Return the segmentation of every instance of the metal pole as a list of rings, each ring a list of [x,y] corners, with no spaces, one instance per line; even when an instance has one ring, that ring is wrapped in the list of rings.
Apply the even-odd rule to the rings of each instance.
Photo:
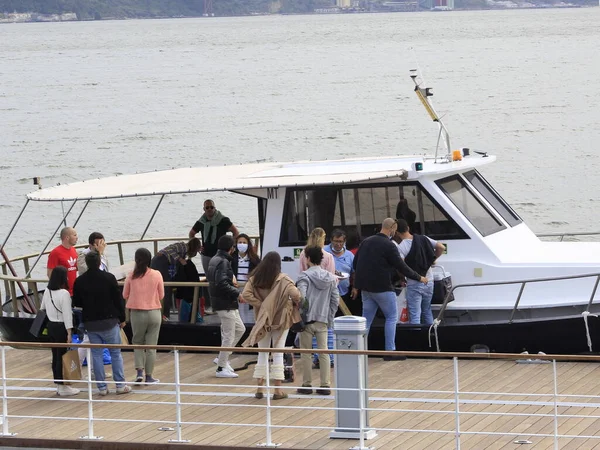
[[[365,448],[364,446],[365,438],[364,434],[365,422],[365,413],[364,390],[365,386],[363,373],[364,359],[364,355],[361,355],[358,360],[359,364],[359,414],[359,431],[360,435],[359,440],[359,445],[361,450]]]
[[[589,302],[588,303],[587,310],[588,312],[593,302],[600,280],[600,275],[596,277],[596,280],[594,286]]]
[[[553,360],[553,371],[554,393],[554,449],[557,450],[559,449],[558,440],[558,394],[557,379],[557,375],[556,360]]]
[[[74,224],[73,223],[73,227],[74,229],[77,225],[87,207],[90,202],[90,200],[87,200],[85,204],[77,218]]]
[[[454,372],[454,383],[455,405],[455,435],[456,449],[460,450],[460,418],[459,395],[459,388],[458,365],[458,358],[454,356],[453,360]]]
[[[46,250],[63,224],[63,220],[67,217],[75,205],[77,201],[78,200],[75,200],[59,224],[47,243],[43,249],[39,254],[30,270],[28,272],[25,277],[29,277],[31,273],[34,269],[41,258],[43,254]]]
[[[526,284],[526,282],[522,282],[521,285],[516,302],[510,316],[509,323],[512,323],[517,309],[520,302],[521,297],[524,290],[524,288]]]
[[[141,237],[140,240],[143,240],[154,218],[156,213],[160,206],[165,196],[165,194],[162,194],[160,198],[158,203]]]
[[[6,370],[5,351],[6,347],[3,346],[1,351],[2,357],[2,377],[3,399],[3,408],[2,419],[3,429],[2,436],[13,436],[17,433],[10,433],[8,426],[8,406],[7,391],[6,374]]]
[[[25,204],[21,210],[17,218],[14,223],[5,239],[0,247],[0,250],[3,250],[8,240],[15,228],[26,208],[30,200],[28,198]]]
[[[274,448],[278,447],[282,444],[274,443],[272,442],[271,423],[271,410],[270,381],[269,354],[267,353],[265,376],[266,400],[267,404],[266,413],[266,442],[257,445],[261,447]]]
[[[87,370],[87,376],[88,398],[88,436],[81,436],[80,439],[85,440],[100,440],[104,437],[94,435],[93,420],[93,410],[92,387],[92,376],[91,372],[92,362],[92,355],[91,348],[86,348]]]
[[[177,438],[169,440],[170,443],[188,443],[191,441],[182,439],[181,409],[181,405],[180,378],[180,374],[179,351],[174,349],[175,376],[176,405],[176,432]]]

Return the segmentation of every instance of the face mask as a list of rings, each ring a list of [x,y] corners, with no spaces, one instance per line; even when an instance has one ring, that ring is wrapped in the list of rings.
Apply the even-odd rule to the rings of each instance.
[[[244,243],[238,243],[237,246],[238,251],[242,253],[246,253],[248,249],[248,244]]]

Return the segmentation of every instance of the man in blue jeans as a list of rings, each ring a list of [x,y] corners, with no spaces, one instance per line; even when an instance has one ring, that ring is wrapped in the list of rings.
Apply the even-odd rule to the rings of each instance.
[[[434,286],[431,268],[437,258],[441,256],[444,251],[444,247],[441,243],[437,242],[426,236],[415,234],[411,234],[408,223],[404,220],[400,219],[398,222],[398,234],[402,240],[398,246],[398,250],[401,257],[409,267],[428,278],[429,282],[425,285],[413,280],[407,280],[406,295],[410,324],[420,324],[431,325],[433,322],[433,317],[431,309],[431,304]]]
[[[358,295],[358,290],[362,291],[363,309],[363,315],[367,321],[367,328],[370,329],[378,307],[382,310],[385,317],[385,350],[392,351],[396,350],[395,343],[396,326],[398,321],[398,311],[395,292],[393,288],[392,277],[397,271],[409,278],[427,284],[428,280],[414,271],[401,259],[396,244],[390,240],[395,235],[397,228],[396,219],[387,218],[383,221],[380,233],[366,239],[361,243],[353,263],[355,272],[354,287],[352,291],[353,299]],[[405,356],[386,356],[383,360],[405,360]]]
[[[73,292],[73,305],[82,308],[83,321],[91,344],[121,344],[120,330],[125,326],[125,312],[124,303],[115,276],[107,272],[100,270],[101,260],[100,253],[91,250],[85,257],[88,270],[75,280]],[[123,361],[120,348],[109,348],[112,362],[113,378],[116,383],[116,394],[125,394],[131,391],[131,387],[125,384]],[[99,394],[103,396],[108,395],[108,388],[105,379],[102,348],[92,348],[92,361]]]

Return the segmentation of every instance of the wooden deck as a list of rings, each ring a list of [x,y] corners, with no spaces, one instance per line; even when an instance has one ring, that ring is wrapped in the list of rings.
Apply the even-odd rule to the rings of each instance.
[[[552,435],[554,431],[553,364],[518,364],[510,360],[459,360],[460,400],[482,403],[461,403],[460,432],[491,432],[514,433],[519,435],[461,435],[461,449],[511,449],[519,447],[514,441],[527,438],[534,444],[525,448],[546,449],[554,448],[554,437],[532,437],[531,433]],[[387,363],[378,358],[369,358],[370,409],[370,427],[416,430],[446,430],[450,433],[381,431],[366,444],[381,449],[455,449],[454,381],[452,360],[418,359]],[[214,375],[213,354],[181,353],[180,358],[180,382],[195,385],[182,387],[182,421],[208,424],[184,424],[182,434],[191,444],[252,447],[265,442],[266,400],[254,399],[254,387],[238,385],[253,385],[252,368],[240,371],[238,379],[217,379]],[[133,394],[121,396],[94,397],[93,409],[95,434],[109,441],[165,444],[176,436],[174,431],[158,431],[159,427],[173,427],[175,418],[174,385],[134,387]],[[87,392],[65,399],[56,396],[54,386],[50,381],[8,381],[9,432],[18,433],[16,438],[59,439],[76,439],[88,434],[88,411]],[[329,440],[329,430],[318,428],[335,426],[334,410],[311,409],[336,406],[333,397],[301,396],[295,394],[295,389],[301,382],[297,366],[297,379],[288,399],[272,402],[272,424],[307,428],[273,428],[272,440],[289,449],[347,449],[359,444],[357,440]],[[558,413],[575,417],[559,417],[558,434],[600,437],[600,397],[560,397]],[[600,394],[600,367],[599,363],[558,362],[558,393],[578,396]],[[51,378],[49,350],[6,349],[7,378]],[[163,382],[174,383],[174,354],[159,353],[155,374]],[[582,438],[559,438],[559,447],[565,449],[600,449],[600,439]],[[132,352],[124,352],[126,375],[132,378],[134,374]],[[238,367],[256,358],[249,355],[233,355],[232,366]],[[417,390],[446,391],[442,393],[410,392]],[[414,410],[419,412],[395,412],[391,409]],[[114,422],[109,419],[131,420],[133,422]],[[584,418],[577,415],[591,415],[599,418]],[[81,420],[65,420],[64,417],[77,417]],[[314,370],[314,380],[318,380],[318,371]],[[450,414],[432,413],[447,410]],[[11,442],[3,438],[0,445]],[[529,402],[534,404],[524,405],[517,402]],[[390,392],[381,389],[403,390]]]

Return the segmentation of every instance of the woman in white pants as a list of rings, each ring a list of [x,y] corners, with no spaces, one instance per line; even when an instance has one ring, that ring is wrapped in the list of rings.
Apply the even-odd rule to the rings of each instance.
[[[251,346],[257,343],[259,348],[284,348],[289,329],[293,323],[292,315],[295,308],[297,308],[300,301],[300,293],[291,279],[281,272],[281,256],[276,252],[269,252],[259,264],[245,286],[242,295],[243,299],[254,308],[256,322],[248,339],[244,342],[244,346]],[[281,390],[281,384],[284,379],[284,372],[283,353],[273,353],[273,362],[270,372],[270,376],[274,381],[275,388],[273,400],[285,399],[289,396]],[[259,353],[253,377],[256,378],[259,387],[255,395],[259,399],[265,397],[262,388],[266,374],[269,354],[265,352]]]

